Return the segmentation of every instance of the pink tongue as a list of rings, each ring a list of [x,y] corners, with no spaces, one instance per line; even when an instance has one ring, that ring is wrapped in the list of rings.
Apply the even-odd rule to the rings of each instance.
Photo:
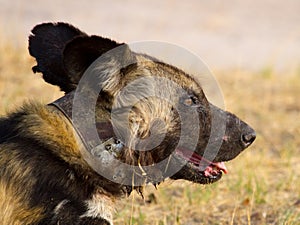
[[[226,174],[228,173],[228,169],[226,167],[224,162],[212,162],[208,160],[203,157],[202,157],[194,152],[188,151],[190,150],[181,149],[177,149],[177,153],[191,162],[195,163],[196,164],[200,164],[201,161],[203,161],[209,164],[204,171],[206,173],[212,173],[213,170],[211,166],[213,165],[214,166],[220,170],[224,172],[224,174]]]
[[[217,175],[218,174],[218,170],[219,170],[223,171],[226,175],[228,172],[228,171],[226,167],[224,162],[219,162],[217,163],[213,163],[205,168],[204,173],[205,176]],[[217,168],[219,169],[217,170],[215,170],[212,166],[216,167]]]

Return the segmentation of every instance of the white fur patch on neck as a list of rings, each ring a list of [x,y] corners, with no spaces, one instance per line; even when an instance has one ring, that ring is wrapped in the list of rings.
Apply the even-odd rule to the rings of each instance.
[[[114,205],[114,201],[106,195],[98,193],[97,193],[93,195],[92,199],[85,201],[88,208],[88,209],[84,214],[80,216],[81,218],[86,217],[98,218],[102,218],[106,220],[111,224],[109,225],[113,225],[113,219]]]
[[[54,211],[55,215],[58,215],[60,211],[64,206],[66,204],[70,201],[66,199],[62,201],[54,208]]]

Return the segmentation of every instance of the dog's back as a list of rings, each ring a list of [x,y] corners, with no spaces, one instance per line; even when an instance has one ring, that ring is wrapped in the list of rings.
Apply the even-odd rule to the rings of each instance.
[[[78,148],[71,124],[65,119],[63,115],[52,106],[45,106],[41,104],[32,103],[26,105],[18,112],[10,115],[0,121],[0,210],[1,225],[11,224],[56,224],[60,221],[64,224],[107,224],[112,220],[111,216],[112,212],[112,197],[103,189],[99,187],[95,181],[95,176],[99,177],[92,171],[84,167]],[[107,211],[103,212],[91,213],[92,207],[99,206],[90,204],[96,196],[101,196],[104,200],[99,202],[106,205]]]
[[[41,217],[43,210],[38,207],[31,207],[29,200],[30,196],[29,195],[33,183],[36,179],[31,175],[32,171],[32,162],[26,157],[26,153],[28,154],[32,148],[32,144],[27,145],[26,140],[24,139],[19,131],[23,129],[21,118],[21,114],[16,113],[5,118],[0,118],[0,212],[1,224],[5,225],[8,224],[35,224]]]

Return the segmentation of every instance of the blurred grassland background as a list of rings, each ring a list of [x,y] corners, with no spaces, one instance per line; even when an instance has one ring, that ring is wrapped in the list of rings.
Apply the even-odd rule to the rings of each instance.
[[[218,182],[207,186],[197,185],[182,181],[166,181],[155,190],[152,186],[146,187],[144,200],[135,193],[119,203],[113,223],[119,225],[182,225],[211,224],[279,224],[296,225],[300,224],[300,75],[300,2],[296,0],[278,1],[225,1],[191,1],[184,4],[178,1],[151,2],[143,1],[100,1],[72,2],[68,0],[61,2],[56,0],[50,1],[0,1],[0,114],[3,115],[22,105],[23,101],[33,100],[48,103],[63,95],[58,88],[44,83],[39,74],[32,74],[31,69],[35,62],[27,52],[27,36],[34,25],[43,21],[64,21],[73,23],[89,33],[107,36],[122,41],[134,41],[152,39],[175,43],[193,51],[204,59],[212,69],[222,89],[227,110],[233,112],[253,126],[257,132],[257,139],[253,145],[233,161],[226,163],[229,173]]]

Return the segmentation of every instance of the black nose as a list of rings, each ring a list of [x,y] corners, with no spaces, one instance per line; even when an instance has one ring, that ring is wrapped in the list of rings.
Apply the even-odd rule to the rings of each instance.
[[[247,147],[253,143],[256,138],[256,134],[255,131],[252,131],[244,134],[242,134],[241,139],[242,143],[246,146],[244,147]]]

